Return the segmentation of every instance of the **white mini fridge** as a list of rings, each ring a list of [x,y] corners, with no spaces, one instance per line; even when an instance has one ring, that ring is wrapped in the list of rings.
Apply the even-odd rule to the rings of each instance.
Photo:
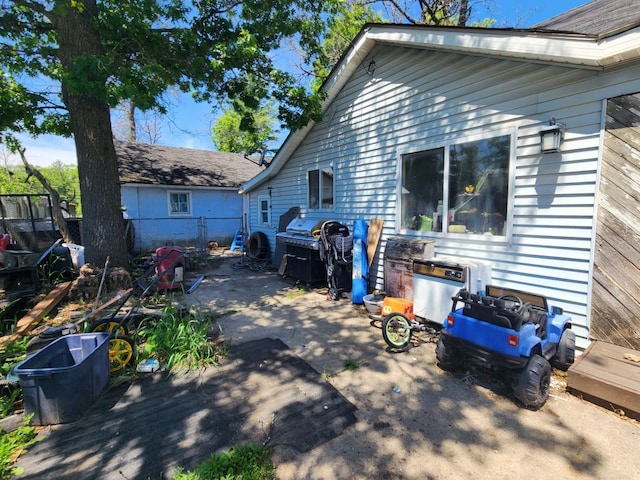
[[[413,260],[413,311],[415,315],[425,320],[439,324],[443,324],[452,308],[452,299],[463,287],[472,293],[484,292],[486,285],[491,284],[491,265],[488,261],[446,257],[439,257],[426,260]]]

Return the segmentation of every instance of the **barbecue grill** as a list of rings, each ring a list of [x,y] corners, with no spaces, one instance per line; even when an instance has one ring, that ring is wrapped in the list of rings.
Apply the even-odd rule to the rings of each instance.
[[[319,252],[320,246],[320,229],[325,220],[321,220],[300,218],[294,218],[287,226],[285,232],[281,232],[276,235],[277,239],[285,244],[287,260],[285,274],[299,280],[310,284],[326,280],[326,273],[323,261],[321,260]]]

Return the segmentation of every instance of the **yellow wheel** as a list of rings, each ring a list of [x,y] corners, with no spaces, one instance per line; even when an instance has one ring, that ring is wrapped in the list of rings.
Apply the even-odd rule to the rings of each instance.
[[[129,334],[128,328],[123,324],[121,322],[114,319],[104,319],[97,322],[93,324],[89,327],[90,332],[107,332],[116,335],[120,336]]]
[[[118,372],[133,362],[135,353],[135,344],[132,338],[125,336],[114,336],[109,341],[109,350],[110,372],[113,373]]]

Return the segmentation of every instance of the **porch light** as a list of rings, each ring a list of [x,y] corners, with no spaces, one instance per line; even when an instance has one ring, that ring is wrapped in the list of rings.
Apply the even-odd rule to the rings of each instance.
[[[373,76],[373,75],[375,72],[376,68],[376,64],[374,59],[372,59],[369,64],[366,71],[369,76]]]
[[[566,128],[564,124],[556,122],[555,118],[551,118],[548,126],[543,127],[540,131],[540,143],[541,153],[554,153],[560,151],[560,146],[564,138],[564,133]]]

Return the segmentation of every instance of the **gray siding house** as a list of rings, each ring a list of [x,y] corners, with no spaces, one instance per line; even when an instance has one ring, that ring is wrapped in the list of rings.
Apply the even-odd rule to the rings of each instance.
[[[116,142],[116,151],[118,156],[122,203],[126,214],[135,230],[134,251],[153,249],[165,245],[198,246],[204,248],[209,240],[219,241],[221,245],[229,245],[236,231],[243,227],[243,197],[237,193],[240,185],[262,171],[262,168],[238,154],[134,143]]]
[[[579,347],[585,348],[594,337],[629,347],[640,348],[639,295],[640,169],[640,7],[637,2],[597,0],[529,29],[487,29],[381,24],[366,24],[323,85],[327,96],[322,120],[290,135],[267,169],[242,186],[249,205],[250,229],[265,233],[273,250],[279,217],[292,207],[299,207],[302,218],[335,220],[352,226],[355,219],[381,218],[385,221],[381,240],[370,270],[370,287],[383,287],[383,255],[387,238],[397,236],[435,241],[435,255],[485,260],[492,264],[492,283],[540,293],[572,316]],[[559,150],[542,153],[541,134],[554,128],[562,138]]]

